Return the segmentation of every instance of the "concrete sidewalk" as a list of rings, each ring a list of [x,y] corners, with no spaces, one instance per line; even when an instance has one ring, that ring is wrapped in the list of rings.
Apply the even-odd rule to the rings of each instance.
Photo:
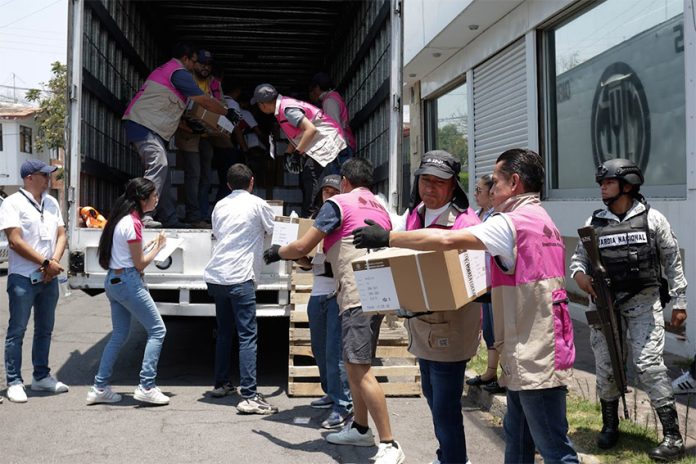
[[[576,351],[573,380],[569,388],[572,393],[580,397],[593,402],[599,402],[596,392],[596,382],[594,357],[590,344],[590,327],[574,319],[574,327]],[[628,368],[628,373],[630,393],[626,395],[627,407],[632,420],[638,424],[654,427],[657,420],[658,437],[662,437],[662,429],[652,409],[647,395],[640,387],[636,387],[635,371],[629,361]],[[690,400],[689,395],[676,395],[681,431],[685,438],[685,445],[687,449],[687,454],[693,453],[696,440],[696,397]],[[502,394],[496,395],[491,395],[478,387],[465,386],[465,394],[468,399],[502,420],[507,408],[506,396]],[[690,361],[665,352],[665,363],[669,370],[668,374],[672,380],[681,374],[681,366],[688,365]],[[584,456],[583,462],[600,462],[591,456]],[[467,378],[476,374],[472,372],[467,372]],[[689,411],[687,416],[687,406]]]

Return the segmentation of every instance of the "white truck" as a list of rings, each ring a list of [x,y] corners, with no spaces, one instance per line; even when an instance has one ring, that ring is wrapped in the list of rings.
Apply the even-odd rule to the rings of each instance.
[[[223,76],[223,90],[228,75],[248,93],[259,83],[272,82],[282,94],[306,97],[308,82],[315,71],[329,71],[347,102],[358,142],[357,154],[371,160],[375,167],[376,189],[387,196],[391,208],[398,208],[403,175],[409,176],[399,155],[402,132],[401,112],[402,64],[401,0],[351,1],[170,1],[70,0],[68,40],[69,112],[67,123],[66,188],[70,286],[94,294],[103,291],[105,271],[99,266],[96,252],[101,230],[85,228],[79,220],[79,209],[88,204],[104,214],[122,190],[126,180],[144,173],[137,153],[127,143],[120,119],[126,106],[151,71],[169,59],[168,51],[176,40],[188,40],[214,53],[215,71]],[[214,306],[201,275],[215,244],[210,229],[168,229],[167,236],[184,239],[168,261],[146,269],[146,281],[162,315],[193,316],[214,316]],[[283,316],[289,314],[290,266],[283,262],[264,267],[257,284],[258,316]],[[145,242],[159,231],[146,230]]]

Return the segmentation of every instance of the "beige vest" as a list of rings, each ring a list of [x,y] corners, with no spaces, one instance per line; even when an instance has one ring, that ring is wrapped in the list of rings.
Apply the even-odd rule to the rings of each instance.
[[[432,361],[445,362],[453,362],[469,360],[476,354],[479,343],[479,337],[481,314],[481,305],[477,303],[471,303],[458,310],[446,311],[440,311],[430,314],[406,319],[405,324],[409,334],[409,342],[408,351],[418,358]]]
[[[330,248],[326,254],[326,261],[331,263],[337,285],[337,300],[339,308],[339,314],[346,310],[361,306],[361,302],[352,267],[352,261],[367,254],[367,250],[363,249],[357,249],[352,242],[353,238],[351,234],[337,242]]]
[[[131,120],[147,128],[160,135],[165,141],[169,141],[176,131],[178,127],[179,121],[186,107],[186,102],[177,97],[174,93],[166,87],[154,81],[148,81],[147,85],[137,101],[131,108],[129,114],[123,117],[124,120]]]
[[[309,146],[305,153],[324,167],[337,157],[339,152],[347,147],[345,140],[340,135],[337,129],[319,118],[312,121],[317,130]],[[292,140],[295,146],[300,143],[301,135]]]

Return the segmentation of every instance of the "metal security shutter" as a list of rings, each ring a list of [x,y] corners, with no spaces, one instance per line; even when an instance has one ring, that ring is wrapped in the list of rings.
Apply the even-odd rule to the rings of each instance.
[[[490,59],[474,69],[473,73],[474,127],[474,165],[476,178],[492,172],[497,158],[506,149],[517,147],[526,147],[528,142],[527,101],[526,90],[527,86],[525,66],[525,39],[520,39]]]

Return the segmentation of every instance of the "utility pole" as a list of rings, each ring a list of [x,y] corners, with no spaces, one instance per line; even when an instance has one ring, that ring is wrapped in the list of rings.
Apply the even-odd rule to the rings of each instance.
[[[16,84],[15,80],[16,76],[14,72],[12,73],[13,79],[13,97],[14,103],[17,103],[16,92]]]

